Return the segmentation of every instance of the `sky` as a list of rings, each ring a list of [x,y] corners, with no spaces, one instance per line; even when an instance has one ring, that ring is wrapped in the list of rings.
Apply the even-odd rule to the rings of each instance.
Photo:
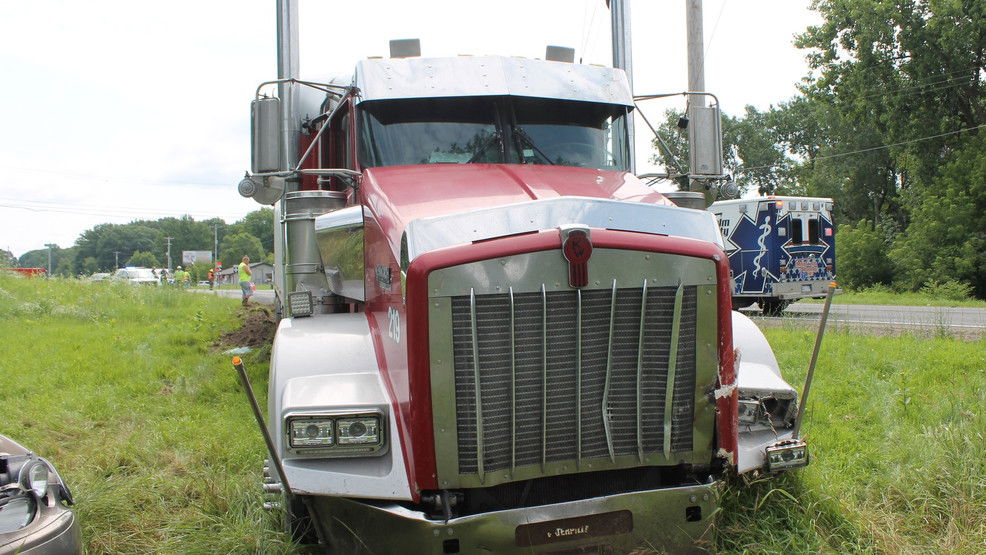
[[[67,249],[82,232],[97,225],[188,214],[198,220],[220,217],[230,224],[261,205],[237,195],[236,185],[249,166],[249,105],[260,82],[276,78],[275,0],[173,0],[166,2],[123,0],[1,0],[0,13],[0,247],[18,256],[51,243]],[[494,2],[459,0],[363,0],[359,2],[300,0],[300,74],[308,80],[350,74],[356,61],[371,56],[387,56],[389,39],[420,38],[423,56],[504,55],[543,58],[546,45],[569,46],[583,62],[611,65],[609,16],[604,0],[498,0]],[[747,104],[764,110],[796,95],[796,84],[809,72],[802,52],[793,46],[794,35],[821,21],[804,0],[704,0],[706,88],[718,96],[725,114],[740,115]],[[687,90],[685,0],[630,0],[634,92],[641,95]],[[649,164],[648,130],[637,120],[637,173],[661,170]],[[683,97],[643,103],[644,112],[653,123],[668,108],[684,108]]]

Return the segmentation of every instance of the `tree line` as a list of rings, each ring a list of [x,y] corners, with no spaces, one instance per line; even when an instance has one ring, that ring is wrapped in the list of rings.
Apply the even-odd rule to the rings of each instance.
[[[979,0],[815,0],[811,6],[824,18],[821,25],[810,27],[796,38],[796,46],[805,51],[810,69],[796,96],[762,112],[749,105],[741,115],[723,117],[723,160],[742,189],[761,193],[832,197],[836,200],[838,280],[848,287],[888,286],[901,290],[948,286],[986,299],[986,99],[983,89],[986,67],[986,2]],[[678,126],[681,112],[667,111],[658,131],[669,148],[658,148],[655,160],[675,168],[676,161],[689,159],[684,131]],[[769,69],[761,66],[750,76]]]
[[[804,50],[811,70],[801,81],[797,95],[763,111],[749,105],[740,116],[723,115],[724,162],[742,190],[773,194],[833,197],[836,201],[838,280],[850,288],[889,286],[902,291],[944,286],[986,298],[986,123],[986,98],[982,87],[986,74],[986,2],[975,0],[814,0],[812,6],[822,17],[822,24],[808,28],[796,38],[796,46]],[[219,230],[221,259],[226,267],[245,254],[262,261],[273,249],[272,211],[266,207],[229,226],[219,219],[197,222],[189,217],[99,225],[83,233],[72,248],[52,250],[54,273],[63,275],[113,269],[118,251],[121,264],[165,265],[166,237],[171,237],[173,259],[184,250],[211,250],[214,229]],[[658,130],[668,148],[658,148],[654,160],[678,171],[688,158],[685,131],[678,126],[682,113],[668,110]],[[28,252],[18,262],[23,266],[47,266],[47,249]],[[771,70],[751,64],[755,73]]]
[[[171,268],[182,265],[182,251],[214,251],[215,239],[219,241],[218,256],[224,268],[235,266],[243,256],[248,256],[254,261],[273,261],[273,209],[262,208],[246,215],[239,221],[229,224],[219,218],[197,221],[189,216],[163,218],[156,220],[139,220],[125,224],[100,224],[82,233],[71,247],[51,249],[52,274],[62,276],[87,275],[97,272],[110,272],[118,267],[137,266],[162,268],[167,267],[170,240]],[[18,258],[7,252],[0,252],[0,265],[28,267],[48,267],[49,249],[30,250]],[[199,273],[194,279],[204,279],[208,265],[203,265]]]

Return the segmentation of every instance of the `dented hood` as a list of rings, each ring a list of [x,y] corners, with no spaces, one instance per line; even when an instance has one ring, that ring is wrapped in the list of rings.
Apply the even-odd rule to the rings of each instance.
[[[571,167],[536,165],[485,164],[426,165],[371,168],[366,170],[361,185],[364,200],[393,246],[400,245],[401,236],[409,223],[415,220],[540,200],[574,197],[629,201],[654,205],[675,206],[630,173]]]

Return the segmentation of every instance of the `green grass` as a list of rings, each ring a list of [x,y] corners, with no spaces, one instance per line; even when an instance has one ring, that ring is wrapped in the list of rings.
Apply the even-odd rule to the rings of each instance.
[[[805,428],[813,458],[809,467],[774,480],[757,480],[750,488],[735,481],[724,496],[719,547],[726,552],[918,552],[981,553],[986,545],[986,341],[966,342],[946,338],[872,337],[846,330],[826,334],[808,404]],[[814,332],[776,328],[765,332],[789,381],[801,388],[814,340]]]
[[[260,475],[263,444],[227,356],[211,349],[216,338],[237,326],[238,300],[165,288],[138,288],[121,284],[0,278],[1,402],[5,409],[0,430],[52,460],[73,488],[88,553],[289,553],[298,551],[278,530],[278,518],[261,510]],[[946,338],[874,337],[837,329],[826,334],[805,425],[813,456],[810,467],[772,479],[732,480],[722,497],[718,552],[920,552],[981,553],[986,542],[986,341],[964,342]],[[801,386],[814,338],[813,332],[784,327],[766,331],[789,381]],[[244,357],[260,401],[264,404],[268,351],[263,348]]]
[[[4,337],[0,368],[0,403],[5,409],[0,431],[50,459],[73,489],[87,553],[197,553],[284,552],[292,549],[285,537],[272,531],[277,525],[273,516],[262,510],[261,477],[262,441],[228,358],[210,347],[223,332],[238,327],[238,301],[166,288],[134,287],[124,284],[0,278],[0,337]],[[264,395],[268,352],[253,352],[245,358],[259,395]]]
[[[895,292],[886,288],[872,288],[859,291],[847,291],[833,297],[833,304],[858,304],[881,305],[918,306],[949,307],[965,307],[986,308],[986,301],[968,298],[962,299],[946,298],[942,296],[923,292]],[[800,299],[796,302],[811,302],[820,303],[824,302],[824,298],[820,299]]]

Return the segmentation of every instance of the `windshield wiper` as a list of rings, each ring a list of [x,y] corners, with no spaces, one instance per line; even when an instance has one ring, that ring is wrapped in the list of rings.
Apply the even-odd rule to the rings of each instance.
[[[501,132],[497,130],[487,139],[475,153],[466,163],[475,163],[487,150],[491,146],[496,142],[499,146],[499,150],[501,155],[501,161],[503,158],[503,151],[504,149]]]
[[[549,165],[556,165],[536,144],[526,131],[519,125],[513,125],[513,131],[514,135],[517,139],[517,147],[523,163],[527,163],[523,153],[524,149],[521,140],[524,142]]]

